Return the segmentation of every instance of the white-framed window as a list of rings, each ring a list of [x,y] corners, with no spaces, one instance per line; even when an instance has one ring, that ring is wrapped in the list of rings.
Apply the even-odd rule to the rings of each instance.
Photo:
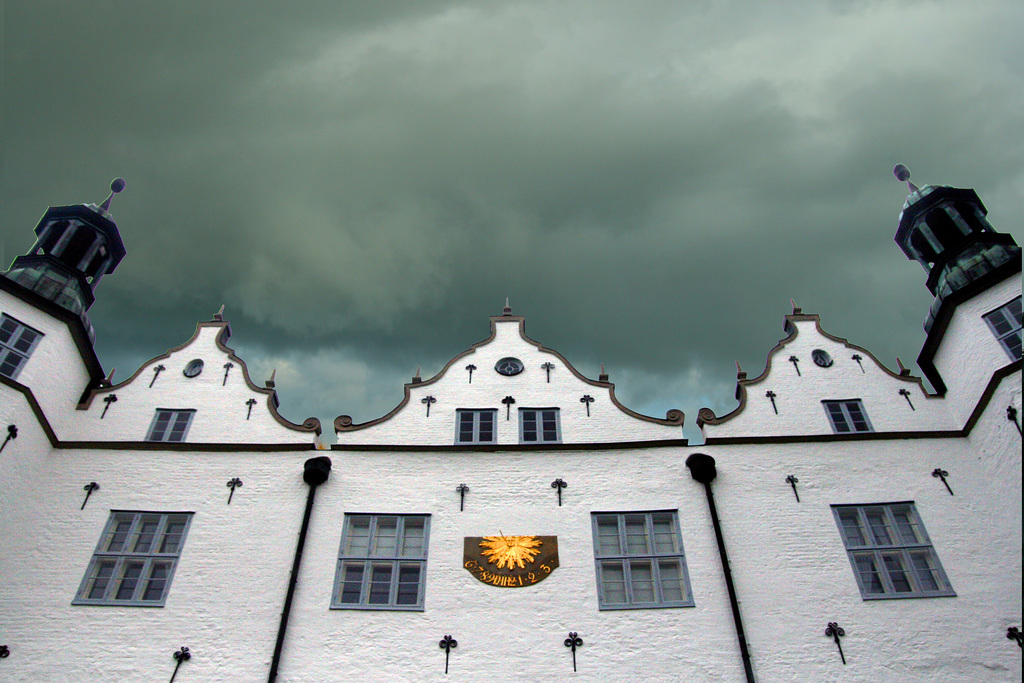
[[[1021,297],[1019,296],[1006,304],[983,316],[990,329],[1011,359],[1018,360],[1022,358],[1022,310]]]
[[[665,511],[618,513],[593,513],[592,518],[599,601],[600,609],[656,608],[694,606],[678,522],[678,511]]]
[[[862,402],[858,399],[849,400],[831,400],[821,401],[834,432],[841,434],[859,432],[869,432],[874,431],[869,421]]]
[[[429,515],[394,515],[346,514],[331,605],[333,609],[423,610],[429,522]]]
[[[459,409],[455,412],[457,417],[456,426],[456,443],[496,443],[496,409]]]
[[[157,409],[146,437],[146,441],[159,442],[180,442],[184,441],[196,410],[190,409]]]
[[[847,551],[863,599],[878,599],[943,596],[955,596],[913,502],[901,502],[866,505],[833,505],[832,509]]]
[[[520,443],[559,443],[561,439],[559,408],[549,408],[537,409],[531,408],[520,408],[519,413]]]
[[[12,380],[16,378],[40,340],[44,335],[11,317],[3,313],[0,317],[0,374]]]
[[[112,511],[73,604],[86,605],[164,606],[166,598],[191,520],[192,513],[176,513]]]

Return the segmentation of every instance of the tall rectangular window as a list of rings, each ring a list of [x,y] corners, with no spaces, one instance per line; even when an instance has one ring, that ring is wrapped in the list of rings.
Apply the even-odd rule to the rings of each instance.
[[[555,408],[535,409],[524,408],[519,410],[520,438],[520,443],[557,443],[561,441],[559,414],[559,409]]]
[[[429,519],[428,515],[385,515],[347,514],[345,520],[331,607],[338,609],[381,609],[422,611],[424,603],[425,576]]]
[[[860,432],[871,432],[873,429],[868,419],[862,403],[858,398],[853,400],[829,401],[822,401],[824,408],[834,432],[840,434]]]
[[[879,599],[913,597],[955,596],[952,589],[912,502],[868,505],[836,505],[832,506],[863,599]]]
[[[690,587],[676,511],[628,513],[593,513],[592,518],[600,609],[677,607],[694,605]]]
[[[1022,310],[1021,297],[1018,297],[997,309],[982,316],[995,336],[1010,358],[1018,361],[1022,356]]]
[[[180,442],[184,440],[196,410],[181,410],[157,409],[156,413],[145,440],[156,442]]]
[[[113,511],[108,521],[73,604],[90,605],[163,606],[185,540],[192,513],[164,513]]]
[[[2,313],[0,317],[0,374],[13,380],[17,377],[41,338],[43,334]]]
[[[456,443],[496,443],[496,431],[495,427],[497,410],[493,409],[476,410],[460,409],[455,412],[457,417],[456,430]]]

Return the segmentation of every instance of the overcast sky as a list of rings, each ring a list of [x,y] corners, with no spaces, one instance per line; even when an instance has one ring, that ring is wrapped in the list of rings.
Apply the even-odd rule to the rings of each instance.
[[[894,163],[907,163],[916,182],[976,188],[996,229],[1021,236],[1024,189],[1024,4],[1018,0],[784,1],[330,1],[178,0],[170,2],[7,0],[4,20],[2,231],[5,264],[32,245],[31,229],[47,206],[102,201],[113,176],[128,180],[111,208],[129,255],[100,286],[92,312],[100,361],[123,381],[143,362],[184,341],[224,303],[234,346],[260,384],[276,367],[282,414],[296,423],[313,414],[328,428],[339,413],[368,421],[393,409],[418,365],[429,378],[452,356],[488,335],[488,315],[499,314],[506,296],[534,339],[561,352],[585,375],[596,378],[602,361],[626,406],[658,417],[674,406],[684,410],[691,440],[697,409],[732,410],[736,360],[755,377],[781,332],[791,296],[807,312],[820,313],[826,330],[866,347],[893,368],[897,355],[912,365],[925,337],[921,325],[930,301],[924,274],[892,241],[906,189],[891,176]]]

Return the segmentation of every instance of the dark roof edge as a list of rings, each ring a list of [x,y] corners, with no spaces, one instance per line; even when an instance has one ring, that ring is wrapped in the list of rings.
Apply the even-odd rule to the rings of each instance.
[[[527,336],[525,332],[525,320],[524,316],[500,315],[490,317],[490,335],[483,340],[474,344],[468,349],[456,355],[437,373],[431,378],[418,382],[404,384],[404,395],[402,401],[386,415],[363,423],[353,424],[351,417],[347,415],[340,415],[334,421],[335,432],[344,432],[360,430],[385,422],[398,413],[409,401],[412,387],[428,385],[439,380],[454,363],[493,341],[496,335],[496,322],[518,322],[520,335],[523,340],[535,346],[539,351],[551,354],[558,358],[573,375],[589,385],[609,389],[609,395],[613,404],[623,412],[637,419],[663,425],[682,427],[685,417],[683,411],[671,408],[663,419],[637,413],[621,404],[615,396],[614,383],[589,379],[582,374],[560,353],[543,345]]]
[[[1019,252],[1015,257],[997,267],[977,280],[972,281],[962,288],[952,293],[943,300],[935,317],[917,361],[925,376],[931,382],[938,396],[945,395],[947,388],[934,364],[934,358],[946,330],[958,305],[970,298],[1020,272],[1022,265],[1022,256]]]
[[[330,450],[345,451],[399,451],[422,452],[462,452],[469,453],[492,452],[501,452],[589,450],[642,449],[689,446],[687,439],[665,439],[667,440],[612,442],[537,444],[472,444],[458,445],[454,444],[434,445],[400,444],[333,444]]]

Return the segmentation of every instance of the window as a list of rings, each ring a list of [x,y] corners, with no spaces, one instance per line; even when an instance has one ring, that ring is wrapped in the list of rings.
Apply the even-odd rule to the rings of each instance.
[[[73,604],[80,605],[108,605],[163,606],[190,522],[191,513],[158,513],[113,511],[107,524]]]
[[[184,440],[196,410],[179,410],[157,409],[153,422],[146,437],[146,441],[161,442],[180,442]]]
[[[595,513],[592,518],[600,609],[673,607],[694,605],[690,588],[676,511],[638,513]]]
[[[429,518],[425,515],[376,515],[346,514],[331,608],[416,610],[423,611]]]
[[[855,400],[831,401],[822,401],[834,432],[842,434],[856,432],[869,432],[873,430],[864,410],[862,402],[858,399]]]
[[[880,599],[910,597],[955,596],[912,502],[857,506],[833,506],[834,515],[841,532],[863,599]]]
[[[4,314],[0,318],[0,374],[11,379],[16,379],[43,334]]]
[[[492,409],[484,410],[457,410],[456,443],[495,443],[495,424],[497,411]]]
[[[1010,358],[1014,360],[1021,360],[1022,336],[1022,312],[1021,297],[1018,297],[1003,306],[983,316],[986,322]]]
[[[556,407],[547,409],[520,409],[519,413],[520,421],[520,443],[557,443],[561,441],[559,418],[559,411]]]

